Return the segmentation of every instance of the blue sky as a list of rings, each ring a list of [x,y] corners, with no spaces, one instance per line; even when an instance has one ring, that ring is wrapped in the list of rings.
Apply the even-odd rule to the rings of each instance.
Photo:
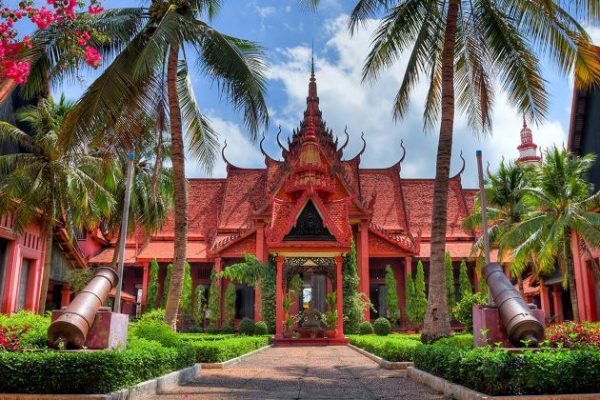
[[[364,130],[368,145],[361,165],[373,168],[391,165],[399,159],[399,140],[404,139],[408,154],[403,166],[402,177],[433,177],[437,139],[437,132],[423,133],[421,116],[425,87],[419,87],[411,99],[411,111],[403,121],[393,122],[391,109],[392,102],[401,80],[406,57],[402,57],[395,66],[381,76],[380,81],[372,85],[361,85],[360,72],[377,20],[351,38],[347,31],[346,18],[355,2],[346,0],[323,0],[320,8],[315,13],[299,5],[297,0],[259,0],[250,1],[230,0],[225,2],[221,12],[211,24],[223,33],[259,42],[266,50],[269,78],[267,99],[271,117],[271,125],[267,131],[267,149],[275,159],[280,154],[274,140],[278,125],[282,124],[284,137],[290,134],[301,118],[307,89],[311,43],[314,42],[317,75],[323,115],[335,134],[342,135],[346,124],[351,135],[348,157],[353,156],[360,147],[360,132]],[[470,187],[476,186],[475,149],[484,149],[484,156],[494,165],[503,157],[516,159],[521,119],[501,93],[497,97],[493,136],[479,138],[467,129],[464,116],[458,117],[453,158],[453,172],[460,168],[459,154],[462,149],[467,160],[467,168],[463,177],[464,185]],[[192,76],[197,99],[223,137],[230,143],[227,154],[229,160],[240,166],[257,167],[264,165],[257,145],[248,140],[240,118],[218,94],[215,87],[198,72]],[[558,75],[553,68],[545,68],[545,76],[551,96],[550,118],[542,125],[533,127],[535,141],[543,147],[566,142],[572,93],[572,77]],[[80,80],[53,89],[58,93],[63,92],[70,98],[77,98],[96,74],[82,70]],[[104,1],[105,8],[146,5],[140,0],[123,1]],[[207,176],[190,159],[186,168],[189,176]],[[225,176],[224,166],[219,157],[211,176]],[[600,38],[597,29],[590,28],[591,36]]]

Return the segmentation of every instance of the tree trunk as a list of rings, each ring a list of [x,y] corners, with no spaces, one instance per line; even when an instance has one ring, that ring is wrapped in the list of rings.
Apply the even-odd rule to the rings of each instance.
[[[53,229],[52,224],[48,222],[46,225],[46,233],[45,254],[42,277],[42,284],[40,290],[40,295],[38,305],[38,314],[44,314],[45,312],[47,295],[49,286],[49,282],[52,259],[53,233]]]
[[[174,184],[174,215],[175,229],[173,270],[170,283],[165,310],[165,321],[172,329],[176,330],[177,316],[182,292],[185,267],[188,224],[187,215],[187,183],[185,175],[185,159],[180,106],[177,88],[177,69],[179,48],[179,44],[172,44],[168,59],[167,84],[170,119],[171,143],[171,154]]]
[[[569,250],[567,256],[567,260],[565,260],[567,264],[567,277],[569,289],[569,292],[572,308],[574,322],[580,322],[579,314],[579,310],[576,285],[575,276],[574,262],[572,254]],[[565,246],[569,247],[569,243]],[[570,237],[570,234],[566,237]]]
[[[452,151],[453,127],[455,108],[454,79],[454,64],[459,0],[449,0],[446,29],[442,57],[442,86],[441,123],[437,154],[433,204],[429,287],[429,295],[422,336],[422,341],[434,341],[450,334],[450,321],[448,312],[446,289],[444,261],[445,252],[449,175]]]

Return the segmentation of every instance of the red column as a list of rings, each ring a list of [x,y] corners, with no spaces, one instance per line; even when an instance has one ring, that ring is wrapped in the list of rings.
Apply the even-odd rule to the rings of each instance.
[[[337,327],[337,337],[344,337],[343,326],[343,288],[342,284],[343,279],[342,272],[342,257],[340,256],[335,257],[336,267],[336,283],[337,305],[337,312],[338,316]]]
[[[541,307],[544,312],[546,321],[549,321],[551,317],[550,300],[549,295],[549,291],[547,286],[545,286],[544,282],[540,280],[540,291]]]
[[[361,222],[359,234],[360,238],[359,253],[359,269],[360,287],[360,291],[369,297],[370,293],[369,270],[369,257],[368,234],[368,222]],[[370,311],[368,307],[365,311],[365,320],[370,320]]]
[[[19,245],[17,240],[15,240],[10,243],[8,247],[7,268],[5,274],[5,286],[2,312],[8,314],[13,313],[16,307],[18,295],[19,279],[21,267],[21,257]]]
[[[43,265],[43,259],[30,259],[30,264],[28,273],[26,286],[25,309],[33,312],[37,312],[39,304]],[[49,292],[53,288],[49,286]]]
[[[148,261],[142,264],[143,268],[143,272],[142,291],[142,298],[141,302],[142,308],[144,311],[147,301],[147,297],[149,278],[149,274],[150,270]]]
[[[573,256],[577,296],[579,312],[579,319],[583,321],[587,320],[590,314],[590,305],[594,299],[589,296],[586,268],[585,261],[580,251],[577,234],[573,233],[571,239],[571,245]]]
[[[278,256],[276,260],[276,338],[282,338],[283,326],[283,310],[282,306],[283,292],[283,264],[284,260],[282,256]]]
[[[69,305],[71,301],[71,288],[68,284],[64,284],[61,290],[61,302],[60,306],[61,308],[65,307]]]
[[[552,297],[554,310],[556,319],[555,317],[556,322],[562,322],[564,317],[563,318],[562,296],[562,289],[559,284],[553,286]]]
[[[256,257],[259,261],[263,262],[265,261],[264,238],[264,224],[261,222],[257,224],[256,233]],[[262,311],[261,307],[262,295],[260,285],[255,285],[254,312],[254,317],[255,321],[262,320]]]

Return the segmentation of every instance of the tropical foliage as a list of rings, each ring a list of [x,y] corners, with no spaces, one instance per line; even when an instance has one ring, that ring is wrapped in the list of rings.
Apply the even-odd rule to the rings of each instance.
[[[400,318],[399,299],[397,291],[397,282],[394,275],[393,270],[389,264],[385,269],[386,295],[385,299],[386,303],[386,317],[391,323],[396,324]]]
[[[426,129],[440,126],[433,199],[429,288],[429,297],[423,336],[424,340],[434,340],[450,334],[450,327],[444,269],[444,257],[446,236],[448,188],[456,109],[466,115],[470,126],[477,134],[491,131],[491,117],[494,103],[495,81],[499,83],[513,105],[539,122],[548,112],[548,96],[538,54],[549,57],[564,75],[574,71],[579,85],[588,85],[600,79],[600,63],[588,35],[577,19],[599,18],[599,7],[590,1],[571,2],[564,0],[533,2],[494,0],[450,0],[442,2],[435,0],[364,0],[358,2],[350,17],[350,29],[354,31],[369,19],[384,15],[376,31],[363,70],[363,81],[375,81],[384,70],[390,68],[407,50],[410,54],[403,80],[394,102],[393,111],[396,118],[403,118],[409,110],[409,95],[423,78],[429,82],[429,89],[425,97],[424,122]]]
[[[342,273],[343,277],[343,298],[344,332],[348,334],[353,334],[358,333],[360,324],[363,319],[365,307],[364,302],[364,295],[358,291],[358,288],[360,280],[357,272],[356,243],[352,241],[350,252],[344,261]]]

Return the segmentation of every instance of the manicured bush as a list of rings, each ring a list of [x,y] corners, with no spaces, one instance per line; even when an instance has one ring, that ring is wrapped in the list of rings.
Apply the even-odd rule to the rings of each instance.
[[[197,328],[200,328],[203,324],[205,316],[206,306],[206,298],[205,294],[207,289],[202,285],[200,284],[196,286],[195,291],[193,311],[193,316],[194,322]]]
[[[189,318],[192,314],[192,305],[193,285],[191,273],[191,266],[187,261],[184,265],[184,276],[182,293],[180,299],[180,306],[179,308],[181,313],[184,318]]]
[[[249,336],[254,334],[255,325],[253,321],[249,318],[245,318],[240,322],[239,331],[240,334]]]
[[[419,346],[414,350],[414,363],[417,368],[489,395],[522,395],[595,393],[600,391],[600,351],[591,350],[585,351],[580,350],[564,351],[549,350],[545,351],[525,351],[521,353],[510,353],[506,351],[481,348],[466,350],[447,345],[436,344]]]
[[[167,269],[165,280],[164,279],[162,290],[162,295],[160,307],[164,309],[166,306],[170,283],[173,270],[173,264],[168,264]]]
[[[362,321],[359,327],[360,333],[361,335],[365,335],[372,334],[373,332],[373,325],[368,321]]]
[[[259,321],[254,324],[254,334],[257,335],[266,335],[268,332],[268,328],[267,324],[263,321]]]
[[[166,347],[176,347],[182,343],[178,334],[170,329],[170,327],[164,322],[155,320],[153,315],[149,318],[142,317],[137,323],[130,325],[130,336],[155,341]]]
[[[27,352],[0,352],[0,393],[9,393],[98,394],[116,391],[194,364],[195,360],[194,350],[190,346],[164,347],[156,342],[142,339],[132,338],[127,350],[121,351],[66,352],[51,351]]]
[[[223,313],[223,330],[233,330],[233,323],[235,315],[236,289],[234,283],[229,283],[226,289],[224,298]]]
[[[159,288],[158,276],[159,272],[159,265],[155,258],[150,265],[150,270],[148,288],[146,306],[146,310],[150,311],[157,307],[158,296]]]
[[[424,268],[423,264],[421,260],[417,264],[417,270],[415,279],[414,283],[415,287],[414,312],[414,320],[410,322],[420,325],[423,324],[425,314],[428,300],[427,299],[425,276]]]
[[[213,269],[211,276],[211,282],[209,290],[208,302],[207,307],[209,312],[208,319],[209,323],[208,325],[209,329],[217,330],[221,318],[220,293],[220,282],[218,278],[215,270]]]
[[[269,341],[269,337],[265,336],[252,336],[250,337],[240,337],[226,338],[222,340],[202,341],[185,341],[195,349],[196,355],[196,361],[202,363],[210,363],[223,362],[258,349],[267,345]]]
[[[448,310],[452,310],[456,303],[455,286],[454,278],[453,265],[452,260],[450,255],[447,251],[445,254],[445,264],[444,262],[445,270],[446,284],[447,298],[447,302]]]
[[[461,297],[462,298],[473,293],[473,288],[468,275],[468,270],[466,262],[463,260],[460,265],[459,276],[460,287]]]
[[[384,337],[374,336],[350,336],[350,343],[355,346],[363,349],[388,361],[395,362],[409,362],[413,360],[413,354],[415,349],[423,344],[418,340],[412,339],[405,335],[395,334]]]
[[[487,301],[487,295],[482,293],[468,294],[465,293],[460,301],[456,305],[452,310],[453,315],[455,319],[461,323],[465,328],[467,332],[473,332],[473,322],[472,309],[475,304],[485,304]]]
[[[391,329],[391,325],[388,319],[384,318],[385,317],[380,317],[374,322],[374,326],[373,327],[376,334],[380,336],[386,336],[390,333]]]
[[[363,294],[358,291],[358,288],[360,280],[357,271],[356,245],[352,239],[351,247],[351,251],[344,261],[342,274],[343,278],[343,316],[344,332],[348,334],[355,334],[359,332],[359,326],[362,320],[364,313],[364,303]]]
[[[385,269],[386,295],[386,315],[389,321],[395,325],[400,317],[399,300],[397,290],[397,282],[394,275],[393,271],[390,265],[387,265]]]

